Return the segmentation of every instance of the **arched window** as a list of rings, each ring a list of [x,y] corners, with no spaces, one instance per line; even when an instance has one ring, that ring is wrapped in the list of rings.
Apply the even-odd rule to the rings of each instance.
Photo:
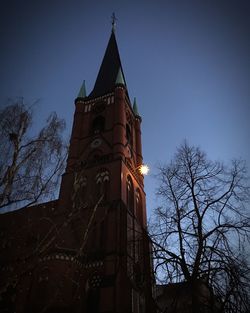
[[[126,124],[126,134],[127,142],[130,144],[132,144],[132,141],[131,128],[129,124]]]
[[[98,116],[93,120],[92,125],[92,132],[93,134],[97,134],[101,132],[105,129],[105,118],[102,116],[100,115]]]
[[[100,181],[96,181],[96,198],[98,201],[101,196],[102,192],[102,182]]]
[[[84,205],[86,196],[87,178],[84,174],[84,170],[83,170],[75,173],[74,178],[74,182],[72,196],[72,203],[73,209],[81,209]]]
[[[139,222],[141,223],[143,222],[143,218],[142,203],[141,193],[140,192],[138,188],[136,191],[136,210],[135,214]]]
[[[110,176],[108,170],[104,169],[101,169],[96,176],[96,191],[97,199],[99,199],[103,194],[103,201],[105,201],[108,199],[109,191],[109,186]]]
[[[132,180],[130,176],[128,176],[127,179],[127,203],[128,209],[132,212],[134,212],[134,192]]]

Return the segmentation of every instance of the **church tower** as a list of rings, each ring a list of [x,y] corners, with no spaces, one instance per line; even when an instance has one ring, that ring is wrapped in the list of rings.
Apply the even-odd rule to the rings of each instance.
[[[71,209],[81,210],[86,222],[83,238],[85,237],[81,252],[81,256],[90,266],[86,272],[88,284],[86,303],[89,312],[152,312],[151,301],[151,290],[152,282],[149,243],[146,233],[146,209],[143,176],[140,172],[142,161],[141,132],[141,118],[138,112],[136,101],[132,105],[128,93],[127,86],[119,54],[114,30],[113,29],[106,50],[93,90],[87,97],[84,84],[75,102],[76,107],[73,126],[66,172],[63,178],[60,197],[64,204]],[[102,264],[101,266],[90,268],[92,264]]]
[[[81,88],[78,96],[75,101],[75,112],[66,171],[63,177],[60,195],[61,205],[75,211],[80,210],[84,226],[79,221],[79,234],[82,238],[79,257],[88,265],[85,274],[85,284],[87,291],[85,302],[86,312],[153,312],[152,305],[152,278],[149,241],[146,232],[146,208],[143,176],[140,171],[142,164],[141,129],[141,118],[138,112],[136,101],[132,105],[129,96],[117,45],[114,29],[113,28],[103,60],[92,92],[87,97],[84,83]]]
[[[135,100],[131,103],[117,45],[114,28],[113,28],[99,72],[93,89],[87,97],[84,83],[75,101],[75,112],[66,169],[63,176],[58,200],[53,201],[8,214],[2,218],[2,225],[13,225],[4,229],[5,233],[14,234],[21,224],[25,229],[20,238],[13,237],[19,248],[14,255],[13,249],[5,253],[3,262],[8,262],[8,267],[12,266],[12,272],[7,268],[4,275],[6,282],[3,286],[4,301],[10,301],[17,313],[30,312],[101,313],[155,313],[152,295],[153,280],[150,242],[146,230],[146,208],[144,186],[144,178],[140,171],[142,165],[141,128],[141,120]],[[15,296],[15,304],[9,300],[9,289]]]

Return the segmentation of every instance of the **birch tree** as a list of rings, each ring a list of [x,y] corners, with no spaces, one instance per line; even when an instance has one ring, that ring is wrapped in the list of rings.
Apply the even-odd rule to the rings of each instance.
[[[31,108],[20,99],[0,111],[0,147],[1,152],[0,163],[0,212],[6,211],[18,208],[32,205],[43,199],[50,199],[54,193],[64,166],[64,162],[66,154],[66,148],[62,136],[62,132],[65,127],[65,122],[57,117],[56,113],[51,113],[47,119],[45,124],[37,134],[32,133],[33,112]]]

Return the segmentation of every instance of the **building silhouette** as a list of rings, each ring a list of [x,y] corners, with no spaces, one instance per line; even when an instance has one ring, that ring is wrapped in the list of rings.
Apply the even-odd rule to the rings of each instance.
[[[155,312],[152,296],[153,281],[150,243],[146,230],[146,209],[143,176],[139,171],[143,161],[141,143],[141,118],[138,112],[136,101],[132,104],[130,100],[113,27],[104,57],[92,92],[87,97],[84,83],[75,101],[75,111],[66,169],[63,175],[58,200],[52,201],[0,215],[0,250],[1,273],[0,286],[0,312],[71,312],[130,313]]]

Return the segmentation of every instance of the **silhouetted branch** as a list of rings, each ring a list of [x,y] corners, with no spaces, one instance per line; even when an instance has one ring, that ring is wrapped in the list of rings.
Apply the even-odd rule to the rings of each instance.
[[[169,165],[159,167],[159,186],[157,194],[163,201],[163,206],[155,210],[155,221],[151,228],[151,236],[153,244],[156,270],[165,282],[194,281],[203,278],[213,290],[225,312],[245,312],[249,306],[247,299],[250,289],[249,276],[250,270],[249,265],[244,261],[243,241],[249,242],[250,223],[249,212],[245,209],[249,203],[250,195],[246,169],[243,161],[234,160],[230,168],[218,162],[209,161],[204,153],[198,148],[190,146],[185,142],[178,150],[174,158]]]

